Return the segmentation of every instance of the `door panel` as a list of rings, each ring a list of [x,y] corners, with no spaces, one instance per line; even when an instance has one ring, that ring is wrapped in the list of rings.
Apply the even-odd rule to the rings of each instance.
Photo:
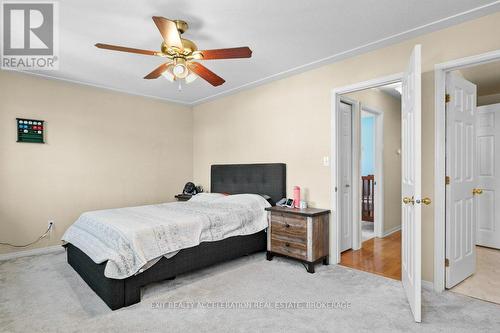
[[[353,235],[352,224],[352,158],[352,105],[340,101],[340,136],[339,145],[341,159],[340,168],[340,180],[339,185],[340,207],[341,211],[339,216],[341,217],[341,252],[352,248],[352,239]]]
[[[498,190],[499,182],[497,178],[500,174],[500,135],[496,132],[500,131],[500,116],[496,116],[500,111],[500,104],[495,104],[477,108],[476,122],[477,144],[476,156],[477,168],[477,188],[483,189],[483,193],[476,197],[477,205],[477,224],[476,233],[477,237],[476,244],[489,247],[500,249],[500,195]]]
[[[475,249],[476,239],[477,199],[472,190],[477,186],[476,165],[487,173],[489,166],[485,163],[476,163],[476,86],[463,78],[453,73],[448,73],[446,80],[446,91],[450,96],[450,100],[446,106],[446,172],[450,179],[450,184],[446,186],[446,256],[449,264],[446,268],[446,287],[450,288],[462,281],[475,272],[476,261]],[[482,149],[487,149],[487,142]]]
[[[421,321],[421,207],[420,203],[421,191],[421,45],[416,45],[411,55],[408,67],[403,77],[402,104],[402,194],[406,202],[402,204],[402,283],[416,323]]]

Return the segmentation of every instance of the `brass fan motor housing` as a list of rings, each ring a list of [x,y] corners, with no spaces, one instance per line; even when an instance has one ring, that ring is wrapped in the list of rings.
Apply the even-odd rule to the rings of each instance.
[[[189,26],[187,22],[182,20],[175,20],[172,22],[175,22],[177,29],[178,30],[180,34],[182,34],[186,31],[188,30]]]
[[[195,43],[190,40],[182,38],[181,37],[182,46],[183,44],[183,49],[182,51],[175,47],[171,47],[169,46],[164,42],[162,42],[161,47],[161,53],[168,57],[169,56],[180,57],[187,56],[198,50],[198,49]]]
[[[195,43],[190,40],[182,38],[181,37],[181,41],[183,45],[185,55],[187,50],[188,53],[186,54],[189,54],[193,52],[198,50],[198,49]]]
[[[195,43],[189,39],[181,38],[181,41],[183,46],[183,50],[181,51],[174,47],[170,47],[164,42],[162,42],[161,47],[161,52],[168,57],[168,56],[179,57],[184,57],[189,55],[198,50],[198,49]],[[189,26],[188,23],[182,20],[174,20],[178,31],[181,34],[188,30]]]

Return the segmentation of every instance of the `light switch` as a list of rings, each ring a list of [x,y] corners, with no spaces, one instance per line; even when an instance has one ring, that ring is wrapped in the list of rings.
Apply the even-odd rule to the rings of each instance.
[[[324,156],[323,159],[323,166],[329,166],[329,156]]]

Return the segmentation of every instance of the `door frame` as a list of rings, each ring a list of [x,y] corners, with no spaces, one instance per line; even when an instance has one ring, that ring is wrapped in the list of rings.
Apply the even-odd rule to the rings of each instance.
[[[375,118],[374,134],[375,140],[374,151],[375,149],[375,167],[374,176],[376,184],[375,189],[377,194],[376,197],[374,211],[374,231],[375,237],[382,238],[384,237],[384,188],[383,165],[383,156],[384,146],[383,142],[384,125],[383,127],[384,119],[384,112],[365,106],[361,102],[360,107],[362,111],[372,114]],[[360,219],[358,223],[362,223]],[[361,200],[361,196],[360,198],[357,200]]]
[[[338,133],[337,129],[338,119],[338,106],[340,102],[341,95],[400,82],[402,82],[404,72],[394,74],[337,88],[334,88],[331,93],[331,141],[330,154],[332,162],[331,165],[331,205],[333,212],[329,229],[329,234],[333,236],[329,238],[329,243],[330,263],[337,264],[341,262],[340,243],[340,225],[337,212],[339,203],[338,196],[336,190],[338,178],[338,167],[339,159],[337,154]]]
[[[446,231],[445,227],[446,219],[446,199],[445,195],[446,189],[445,185],[446,169],[445,158],[446,148],[445,144],[446,122],[445,114],[446,108],[445,96],[446,90],[446,74],[452,71],[465,68],[500,60],[500,50],[495,50],[490,52],[440,63],[434,66],[435,86],[435,154],[434,177],[434,269],[433,283],[434,290],[440,292],[445,290],[445,243]]]

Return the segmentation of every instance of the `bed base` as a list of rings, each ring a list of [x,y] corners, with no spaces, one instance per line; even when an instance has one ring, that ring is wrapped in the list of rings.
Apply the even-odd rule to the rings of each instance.
[[[266,234],[264,230],[251,235],[231,237],[223,240],[212,242],[204,242],[197,246],[182,250],[171,259],[163,258],[153,266],[142,273],[123,279],[112,279],[104,276],[105,263],[97,264],[81,250],[72,244],[67,244],[67,261],[82,278],[109,307],[114,310],[140,302],[141,298],[141,287],[148,284],[174,278],[178,275],[203,268],[254,253],[266,250]]]

